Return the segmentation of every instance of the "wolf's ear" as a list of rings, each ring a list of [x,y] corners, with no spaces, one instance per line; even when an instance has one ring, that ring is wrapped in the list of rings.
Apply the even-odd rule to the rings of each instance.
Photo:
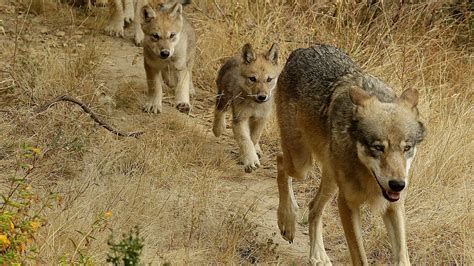
[[[419,97],[419,93],[418,90],[411,88],[409,88],[402,93],[398,100],[400,103],[410,108],[411,109],[415,108],[417,106]]]
[[[269,50],[266,55],[266,59],[270,61],[277,66],[278,62],[279,47],[277,43],[273,43],[270,49]]]
[[[180,2],[179,1],[172,7],[171,8],[169,14],[172,17],[178,17],[182,15],[183,9],[183,8]]]
[[[372,98],[366,91],[361,88],[357,86],[352,86],[349,90],[349,95],[351,100],[355,105],[360,106],[365,106],[368,101]]]
[[[242,57],[245,64],[249,64],[256,59],[255,54],[252,47],[249,43],[248,43],[244,45],[242,49]]]
[[[155,12],[150,6],[146,5],[142,8],[142,14],[143,20],[145,23],[149,23],[150,22],[156,17],[156,13]]]

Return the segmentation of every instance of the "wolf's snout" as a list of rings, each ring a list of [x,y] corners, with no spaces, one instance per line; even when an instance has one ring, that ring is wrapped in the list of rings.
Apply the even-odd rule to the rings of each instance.
[[[402,191],[405,187],[405,181],[391,180],[390,180],[388,184],[389,184],[390,189],[396,192],[398,192]]]
[[[170,51],[168,50],[161,50],[160,55],[161,58],[164,59],[168,58],[170,55]]]

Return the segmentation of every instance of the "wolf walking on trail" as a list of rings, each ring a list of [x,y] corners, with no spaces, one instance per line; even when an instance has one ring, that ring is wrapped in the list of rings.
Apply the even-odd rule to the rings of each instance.
[[[196,42],[194,29],[185,17],[183,13],[183,6],[177,1],[172,7],[155,10],[150,6],[145,6],[141,9],[142,25],[145,36],[143,44],[144,50],[144,63],[148,87],[148,99],[144,106],[145,111],[151,113],[160,113],[162,109],[163,87],[166,85],[175,89],[175,97],[176,107],[180,112],[189,113],[191,108],[190,103],[190,94],[194,93],[192,74],[196,50]]]
[[[325,205],[338,191],[338,207],[353,265],[368,265],[363,245],[360,218],[360,207],[364,202],[381,211],[391,244],[395,263],[405,265],[410,264],[406,241],[404,201],[407,187],[409,183],[409,169],[416,152],[416,146],[424,139],[425,129],[419,119],[417,107],[418,99],[418,91],[411,88],[404,91],[399,98],[387,85],[380,80],[362,71],[347,55],[337,48],[326,45],[318,45],[311,48],[295,50],[290,56],[278,80],[276,99],[276,107],[281,136],[282,154],[277,155],[279,202],[278,213],[278,226],[283,237],[292,243],[296,228],[296,212],[298,208],[292,188],[292,178],[302,180],[311,168],[313,163],[313,158],[317,160],[321,169],[321,182],[317,194],[309,206],[310,260],[312,264],[329,264],[330,260],[324,248],[322,233],[323,227],[321,218]]]
[[[271,114],[273,100],[272,93],[276,85],[279,72],[278,61],[278,44],[273,44],[266,54],[257,54],[249,43],[243,46],[241,55],[235,57],[228,60],[220,69],[216,81],[218,89],[214,114],[213,132],[216,137],[220,136],[226,127],[225,120],[225,112],[231,107],[233,116],[232,125],[234,136],[240,148],[240,161],[244,166],[246,172],[251,172],[259,167],[262,154],[259,144],[260,137],[267,121]]]

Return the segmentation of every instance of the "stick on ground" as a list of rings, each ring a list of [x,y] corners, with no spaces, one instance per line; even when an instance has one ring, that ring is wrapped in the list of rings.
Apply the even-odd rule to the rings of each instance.
[[[88,107],[83,103],[77,99],[71,96],[67,95],[62,95],[36,108],[35,112],[40,113],[45,111],[54,104],[63,101],[75,103],[81,107],[85,113],[89,114],[92,119],[101,126],[116,135],[123,137],[133,137],[137,138],[144,133],[143,131],[131,132],[126,132],[118,130],[111,126],[107,123],[102,120]]]

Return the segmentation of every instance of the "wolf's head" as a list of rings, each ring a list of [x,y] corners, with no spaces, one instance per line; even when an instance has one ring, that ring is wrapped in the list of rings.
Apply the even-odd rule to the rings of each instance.
[[[170,7],[163,6],[160,10],[156,11],[148,5],[144,6],[141,13],[143,22],[142,27],[145,34],[144,47],[155,54],[160,56],[163,59],[167,59],[173,56],[175,52],[175,49],[180,40],[183,29],[183,8],[180,2],[176,2]]]
[[[244,94],[249,97],[260,103],[268,101],[272,97],[272,92],[276,85],[279,72],[278,63],[278,46],[275,42],[265,54],[257,54],[255,52],[250,44],[245,44],[242,49],[241,60],[240,84]]]
[[[425,127],[419,120],[417,107],[418,99],[418,91],[413,89],[406,90],[394,102],[388,103],[381,102],[375,97],[370,95],[365,91],[358,87],[352,87],[349,91],[350,98],[355,105],[354,113],[351,131],[352,135],[356,142],[358,158],[365,165],[376,180],[381,189],[383,196],[388,200],[392,202],[396,201],[400,198],[400,194],[408,184],[408,175],[411,164],[416,152],[416,147],[423,139],[425,135]]]

